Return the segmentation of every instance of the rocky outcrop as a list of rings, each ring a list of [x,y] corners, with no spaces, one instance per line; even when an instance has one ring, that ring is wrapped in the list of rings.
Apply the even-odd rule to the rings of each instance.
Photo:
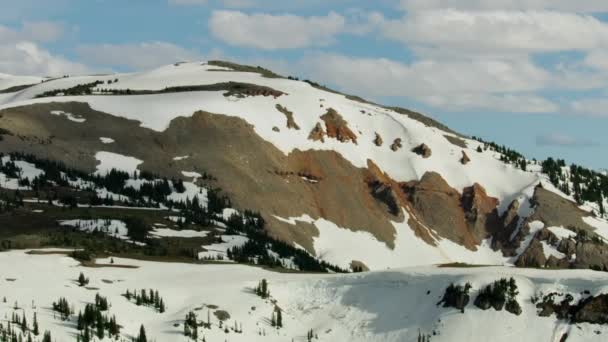
[[[465,151],[462,151],[462,156],[460,160],[461,164],[466,165],[471,161],[469,157],[468,156]]]
[[[402,148],[402,139],[400,138],[396,138],[393,142],[390,147],[392,151],[396,152],[397,151]]]
[[[309,140],[315,141],[319,141],[323,142],[325,141],[324,139],[326,135],[326,133],[320,123],[317,123],[315,127],[313,128],[308,137]]]
[[[426,144],[423,143],[412,149],[412,153],[413,152],[421,156],[426,159],[427,158],[428,158],[432,155],[432,151],[431,150]]]
[[[287,120],[287,128],[290,129],[300,130],[300,128],[295,121],[294,118],[293,112],[289,111],[288,109],[284,107],[277,103],[276,108],[277,110],[285,115]]]
[[[478,241],[483,239],[490,233],[502,228],[500,224],[497,209],[496,209],[499,203],[498,199],[488,196],[485,189],[476,182],[473,186],[465,188],[462,195],[461,203],[465,213],[465,217],[469,225],[469,229]]]
[[[329,108],[325,114],[320,117],[324,122],[326,127],[326,135],[329,137],[334,138],[342,142],[352,142],[357,145],[357,136],[352,132],[347,123],[338,112],[331,108]]]
[[[419,220],[427,227],[432,227],[438,234],[475,251],[476,246],[479,242],[469,230],[464,210],[461,205],[461,196],[458,191],[450,187],[444,179],[438,173],[432,172],[425,173],[420,181],[414,184],[409,184],[405,186],[405,191],[409,194],[409,198],[411,205]],[[441,207],[441,211],[436,209]]]
[[[572,318],[572,321],[576,323],[607,324],[608,324],[608,294],[602,294],[595,297],[591,297],[583,301],[579,304],[579,308]]]
[[[374,144],[379,147],[383,145],[383,140],[380,135],[376,132],[375,135]]]

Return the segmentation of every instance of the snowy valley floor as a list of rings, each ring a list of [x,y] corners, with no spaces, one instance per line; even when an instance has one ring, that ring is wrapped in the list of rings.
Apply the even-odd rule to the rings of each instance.
[[[190,341],[183,334],[183,323],[187,312],[194,311],[201,322],[211,322],[211,329],[199,328],[199,341],[213,342],[218,341],[307,341],[307,334],[312,330],[315,341],[417,341],[419,333],[432,335],[430,341],[558,341],[568,332],[567,341],[605,341],[608,337],[608,326],[586,324],[571,325],[552,317],[538,317],[530,298],[536,294],[557,291],[577,294],[587,290],[593,295],[608,292],[608,273],[576,270],[551,271],[502,267],[452,268],[425,267],[345,275],[331,275],[274,273],[259,268],[240,265],[202,265],[149,262],[114,258],[114,265],[131,265],[137,268],[103,267],[81,267],[78,262],[61,254],[33,255],[23,251],[0,252],[0,299],[0,320],[5,327],[14,310],[21,317],[24,313],[30,324],[36,311],[41,331],[50,330],[55,341],[76,341],[76,315],[67,321],[59,320],[51,309],[51,304],[64,296],[77,313],[87,303],[92,303],[97,293],[108,298],[110,315],[115,315],[122,328],[121,337],[128,341],[138,331],[141,324],[145,326],[149,341]],[[480,288],[500,278],[515,277],[519,288],[518,300],[524,310],[520,316],[491,309],[483,311],[471,304]],[[436,306],[447,286],[451,283],[472,283],[471,300],[463,314],[459,310]],[[166,312],[160,313],[149,307],[135,305],[123,296],[127,289],[157,289],[166,306]],[[278,330],[270,326],[274,303],[282,308],[284,328]],[[263,278],[267,279],[271,298],[266,300],[256,296],[253,289]],[[220,309],[231,315],[223,324],[228,330],[220,329],[216,313]],[[79,287],[76,280],[81,272],[91,280],[87,286]],[[99,264],[110,264],[110,259],[102,259]],[[235,325],[243,333],[235,333],[232,329]]]

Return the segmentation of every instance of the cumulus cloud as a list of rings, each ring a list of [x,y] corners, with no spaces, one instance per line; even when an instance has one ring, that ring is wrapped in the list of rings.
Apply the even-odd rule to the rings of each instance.
[[[326,46],[333,42],[336,35],[346,30],[346,21],[343,16],[332,12],[325,16],[318,16],[304,17],[293,15],[249,14],[238,11],[214,11],[209,23],[209,28],[215,37],[230,45],[248,47],[269,50],[302,48],[316,46]]]
[[[0,25],[0,72],[12,74],[32,75],[55,76],[67,74],[79,74],[87,72],[88,68],[83,64],[71,61],[61,56],[53,54],[40,45],[42,43],[52,42],[60,39],[64,32],[63,25],[59,23],[42,21],[43,22],[26,22],[18,29]]]
[[[403,9],[410,11],[416,11],[443,8],[449,8],[465,10],[551,10],[582,13],[586,12],[590,13],[595,12],[608,12],[608,3],[603,0],[401,0],[400,4]]]
[[[26,75],[58,76],[66,74],[82,74],[87,72],[88,68],[83,64],[70,61],[60,56],[54,55],[32,42],[21,41],[23,42],[0,44],[0,71],[11,74]]]
[[[316,54],[302,59],[301,67],[317,80],[336,85],[346,91],[373,97],[386,96],[403,96],[417,99],[430,105],[452,111],[471,109],[493,110],[503,112],[520,112],[535,113],[556,111],[559,107],[550,101],[531,93],[544,87],[551,79],[550,75],[526,59],[514,60],[499,60],[451,61],[423,60],[408,64],[382,58],[356,58],[334,54]]]
[[[196,51],[184,48],[174,44],[166,42],[142,42],[144,43],[124,44],[109,44],[83,45],[76,48],[78,54],[89,63],[100,66],[113,68],[118,67],[125,67],[131,69],[145,69],[186,60],[199,60],[203,57]]]
[[[578,147],[593,146],[598,144],[589,140],[577,138],[566,134],[556,133],[548,133],[536,137],[536,144],[539,146],[547,146],[570,147]]]
[[[450,9],[416,12],[397,20],[388,20],[383,23],[381,31],[387,38],[407,44],[442,47],[441,48],[485,54],[492,51],[507,52],[549,52],[573,50],[588,50],[608,46],[608,25],[592,16],[569,13],[563,13],[547,11],[465,11]]]

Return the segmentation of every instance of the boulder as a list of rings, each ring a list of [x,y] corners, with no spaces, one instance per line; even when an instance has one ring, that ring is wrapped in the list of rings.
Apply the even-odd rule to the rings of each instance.
[[[325,139],[326,134],[322,127],[320,123],[317,123],[315,127],[313,128],[308,137],[309,140],[325,142],[324,137]]]
[[[413,152],[421,156],[426,159],[430,157],[432,153],[431,149],[425,144],[423,143],[412,149],[412,153]]]
[[[467,154],[466,155],[465,151],[462,151],[462,156],[460,160],[461,164],[466,165],[471,161]]]
[[[402,142],[401,138],[396,138],[393,142],[390,147],[392,151],[396,151],[395,152],[402,148]]]

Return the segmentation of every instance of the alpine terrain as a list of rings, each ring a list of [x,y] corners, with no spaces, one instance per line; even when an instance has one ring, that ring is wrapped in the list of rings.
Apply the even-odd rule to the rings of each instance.
[[[309,80],[281,76],[267,69],[222,61],[181,62],[142,72],[55,78],[0,75],[0,251],[0,341],[462,341],[606,341],[608,329],[608,174],[556,159],[532,160],[507,147],[461,134],[420,113],[370,102],[360,97],[342,94]]]

